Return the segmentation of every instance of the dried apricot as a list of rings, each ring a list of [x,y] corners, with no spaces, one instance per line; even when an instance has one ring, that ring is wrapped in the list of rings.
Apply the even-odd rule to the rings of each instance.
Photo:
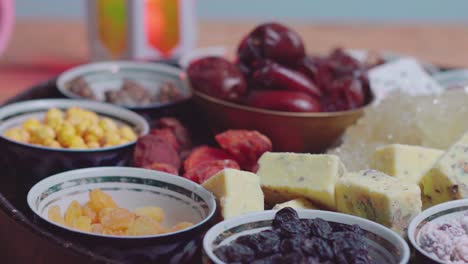
[[[73,227],[73,222],[74,224],[75,219],[77,219],[81,216],[82,216],[83,211],[81,205],[75,200],[71,202],[65,213],[65,218],[64,216],[65,222],[65,224],[70,227]]]
[[[130,225],[126,233],[127,235],[134,236],[149,235],[153,235],[167,232],[167,230],[161,226],[158,222],[151,217],[149,216],[140,216],[134,221],[132,225]]]
[[[222,160],[229,159],[234,160],[235,158],[225,150],[218,148],[211,147],[203,145],[193,149],[192,151],[184,162],[184,170],[189,171],[200,164],[204,162],[215,160]]]
[[[85,232],[90,232],[91,230],[91,219],[87,216],[79,216],[78,218],[74,219],[72,227]]]
[[[115,202],[110,195],[109,195],[105,193],[99,189],[94,189],[89,193],[90,201],[89,206],[96,212],[98,212],[105,208],[117,208],[117,206]]]
[[[158,222],[162,222],[164,218],[164,214],[163,210],[159,207],[154,207],[148,206],[150,207],[143,207],[137,208],[133,211],[136,215],[137,216],[147,216],[151,217]]]
[[[98,223],[96,224],[91,224],[91,231],[92,233],[101,234],[104,232],[104,228],[103,228],[102,224]]]
[[[58,205],[54,205],[48,208],[48,219],[59,224],[63,225],[65,224],[64,219],[64,217],[62,216],[60,207]]]
[[[89,217],[91,219],[92,223],[97,223],[99,219],[98,220],[98,216],[95,210],[91,207],[90,202],[87,202],[83,207],[83,215]]]
[[[108,213],[103,216],[101,220],[101,224],[102,224],[104,228],[114,231],[117,230],[124,230],[128,228],[132,225],[135,220],[135,214],[134,214],[128,210],[123,208],[114,208]]]

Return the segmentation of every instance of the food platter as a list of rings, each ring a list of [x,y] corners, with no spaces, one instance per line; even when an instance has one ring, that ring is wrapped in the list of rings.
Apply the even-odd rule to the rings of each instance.
[[[410,254],[406,239],[408,226],[424,208],[468,195],[457,173],[468,173],[467,158],[462,151],[468,138],[465,125],[450,126],[449,133],[439,130],[441,118],[434,109],[442,105],[444,111],[452,112],[459,106],[452,120],[459,120],[465,112],[466,96],[461,89],[442,93],[439,85],[417,61],[405,58],[388,63],[359,63],[340,48],[323,57],[305,57],[304,49],[297,42],[298,35],[277,24],[266,24],[255,29],[241,43],[236,64],[221,57],[200,58],[190,62],[186,71],[156,63],[128,63],[119,61],[79,66],[77,77],[72,69],[60,77],[35,86],[7,101],[0,112],[3,153],[0,163],[4,169],[4,182],[0,187],[0,239],[12,250],[6,250],[4,258],[13,263],[25,262],[34,257],[48,262],[105,263],[201,263],[244,262],[275,263],[283,261],[336,262],[344,259],[374,263],[406,263]],[[148,83],[140,85],[126,79],[152,70],[163,73],[177,83],[181,90],[150,78]],[[270,30],[287,39],[284,57],[268,40],[263,47],[257,44],[272,36]],[[248,241],[264,238],[274,245],[268,251]],[[409,263],[426,263],[417,252]],[[94,66],[108,75],[95,78]],[[439,73],[441,80],[453,80],[452,76]],[[418,87],[423,90],[403,90],[404,85]],[[115,80],[95,87],[94,81]],[[346,238],[359,242],[357,246],[342,241]],[[407,130],[416,131],[417,136],[400,133]],[[402,110],[413,118],[399,118]],[[402,90],[391,94],[392,85]],[[253,237],[238,236],[244,231]],[[399,77],[389,83],[389,75]],[[156,82],[157,86],[150,88],[144,86]],[[158,207],[147,207],[159,200]],[[77,95],[91,100],[76,100]],[[26,252],[14,251],[21,246]],[[123,150],[115,159],[116,150]],[[305,246],[293,246],[303,242]],[[115,155],[107,158],[103,154]]]

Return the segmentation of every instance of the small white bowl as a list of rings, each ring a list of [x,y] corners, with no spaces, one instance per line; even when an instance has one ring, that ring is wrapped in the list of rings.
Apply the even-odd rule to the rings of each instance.
[[[461,215],[463,212],[468,211],[468,199],[462,199],[443,203],[429,208],[425,210],[412,219],[409,225],[408,230],[408,237],[413,247],[417,249],[419,255],[415,256],[423,262],[420,263],[427,263],[431,262],[436,263],[448,263],[439,259],[435,256],[427,252],[420,247],[419,242],[420,236],[420,232],[424,225],[430,222],[435,223]]]
[[[40,219],[39,223],[44,224],[53,231],[55,235],[64,237],[81,243],[95,252],[108,256],[120,261],[135,263],[130,260],[140,260],[136,263],[181,263],[192,257],[201,245],[201,237],[211,225],[216,209],[216,203],[212,194],[201,186],[193,182],[178,176],[151,170],[126,167],[100,167],[74,170],[54,175],[39,182],[31,188],[27,196],[27,203],[36,216]],[[121,236],[105,235],[83,232],[60,225],[48,219],[48,209],[54,205],[59,205],[63,214],[71,201],[76,200],[82,204],[89,199],[89,191],[98,188],[111,195],[116,202],[118,206],[131,210],[144,206],[157,206],[163,209],[165,218],[162,224],[168,227],[182,221],[189,221],[195,223],[192,227],[174,232],[165,234],[146,236]]]
[[[361,218],[350,215],[327,211],[315,210],[296,210],[301,219],[306,219],[321,218],[330,222],[341,223],[351,225],[358,224],[366,233],[366,237],[370,246],[369,251],[375,262],[380,264],[393,263],[399,263],[404,264],[409,261],[410,253],[408,244],[395,232],[377,223]],[[224,264],[214,253],[214,250],[219,246],[228,244],[240,236],[254,233],[271,228],[271,224],[277,210],[268,210],[244,215],[221,222],[211,228],[206,234],[203,241],[204,254],[209,258],[205,259],[205,263]]]
[[[84,98],[77,95],[69,90],[69,82],[81,76],[87,82],[99,101],[104,101],[104,92],[110,90],[118,90],[122,85],[124,79],[128,79],[136,81],[145,87],[150,94],[157,94],[162,84],[166,82],[172,82],[182,95],[178,100],[165,103],[157,102],[142,106],[131,106],[121,105],[127,108],[134,110],[140,110],[156,108],[167,106],[186,101],[191,98],[192,93],[185,74],[181,69],[160,63],[124,61],[108,61],[106,62],[99,62],[81,65],[68,70],[62,73],[58,78],[56,83],[59,91],[65,96],[69,98]]]

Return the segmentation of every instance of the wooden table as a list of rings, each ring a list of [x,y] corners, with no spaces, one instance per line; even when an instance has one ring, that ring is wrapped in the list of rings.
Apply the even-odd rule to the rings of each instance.
[[[350,24],[297,24],[289,24],[302,35],[309,53],[323,53],[329,51],[332,47],[341,46],[349,48],[362,48],[376,51],[381,50],[388,50],[412,55],[423,60],[442,65],[459,67],[468,66],[468,53],[465,49],[468,45],[468,27],[460,25],[372,25]],[[34,84],[48,79],[73,66],[88,61],[86,31],[83,23],[67,21],[22,21],[17,24],[9,46],[6,52],[0,59],[0,102]],[[241,37],[254,27],[256,23],[252,22],[235,23],[201,22],[199,26],[199,33],[198,46],[219,45],[225,45],[233,52]]]

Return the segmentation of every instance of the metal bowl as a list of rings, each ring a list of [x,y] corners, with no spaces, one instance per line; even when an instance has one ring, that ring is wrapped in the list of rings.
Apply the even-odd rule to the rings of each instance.
[[[273,141],[273,147],[275,151],[299,152],[322,152],[337,143],[340,137],[347,127],[355,123],[362,115],[364,111],[370,104],[369,101],[365,106],[355,109],[347,111],[314,113],[306,113],[286,112],[269,110],[251,107],[221,100],[194,90],[194,101],[203,112],[211,128],[216,132],[222,131],[228,129],[245,129],[256,130],[268,136]]]

